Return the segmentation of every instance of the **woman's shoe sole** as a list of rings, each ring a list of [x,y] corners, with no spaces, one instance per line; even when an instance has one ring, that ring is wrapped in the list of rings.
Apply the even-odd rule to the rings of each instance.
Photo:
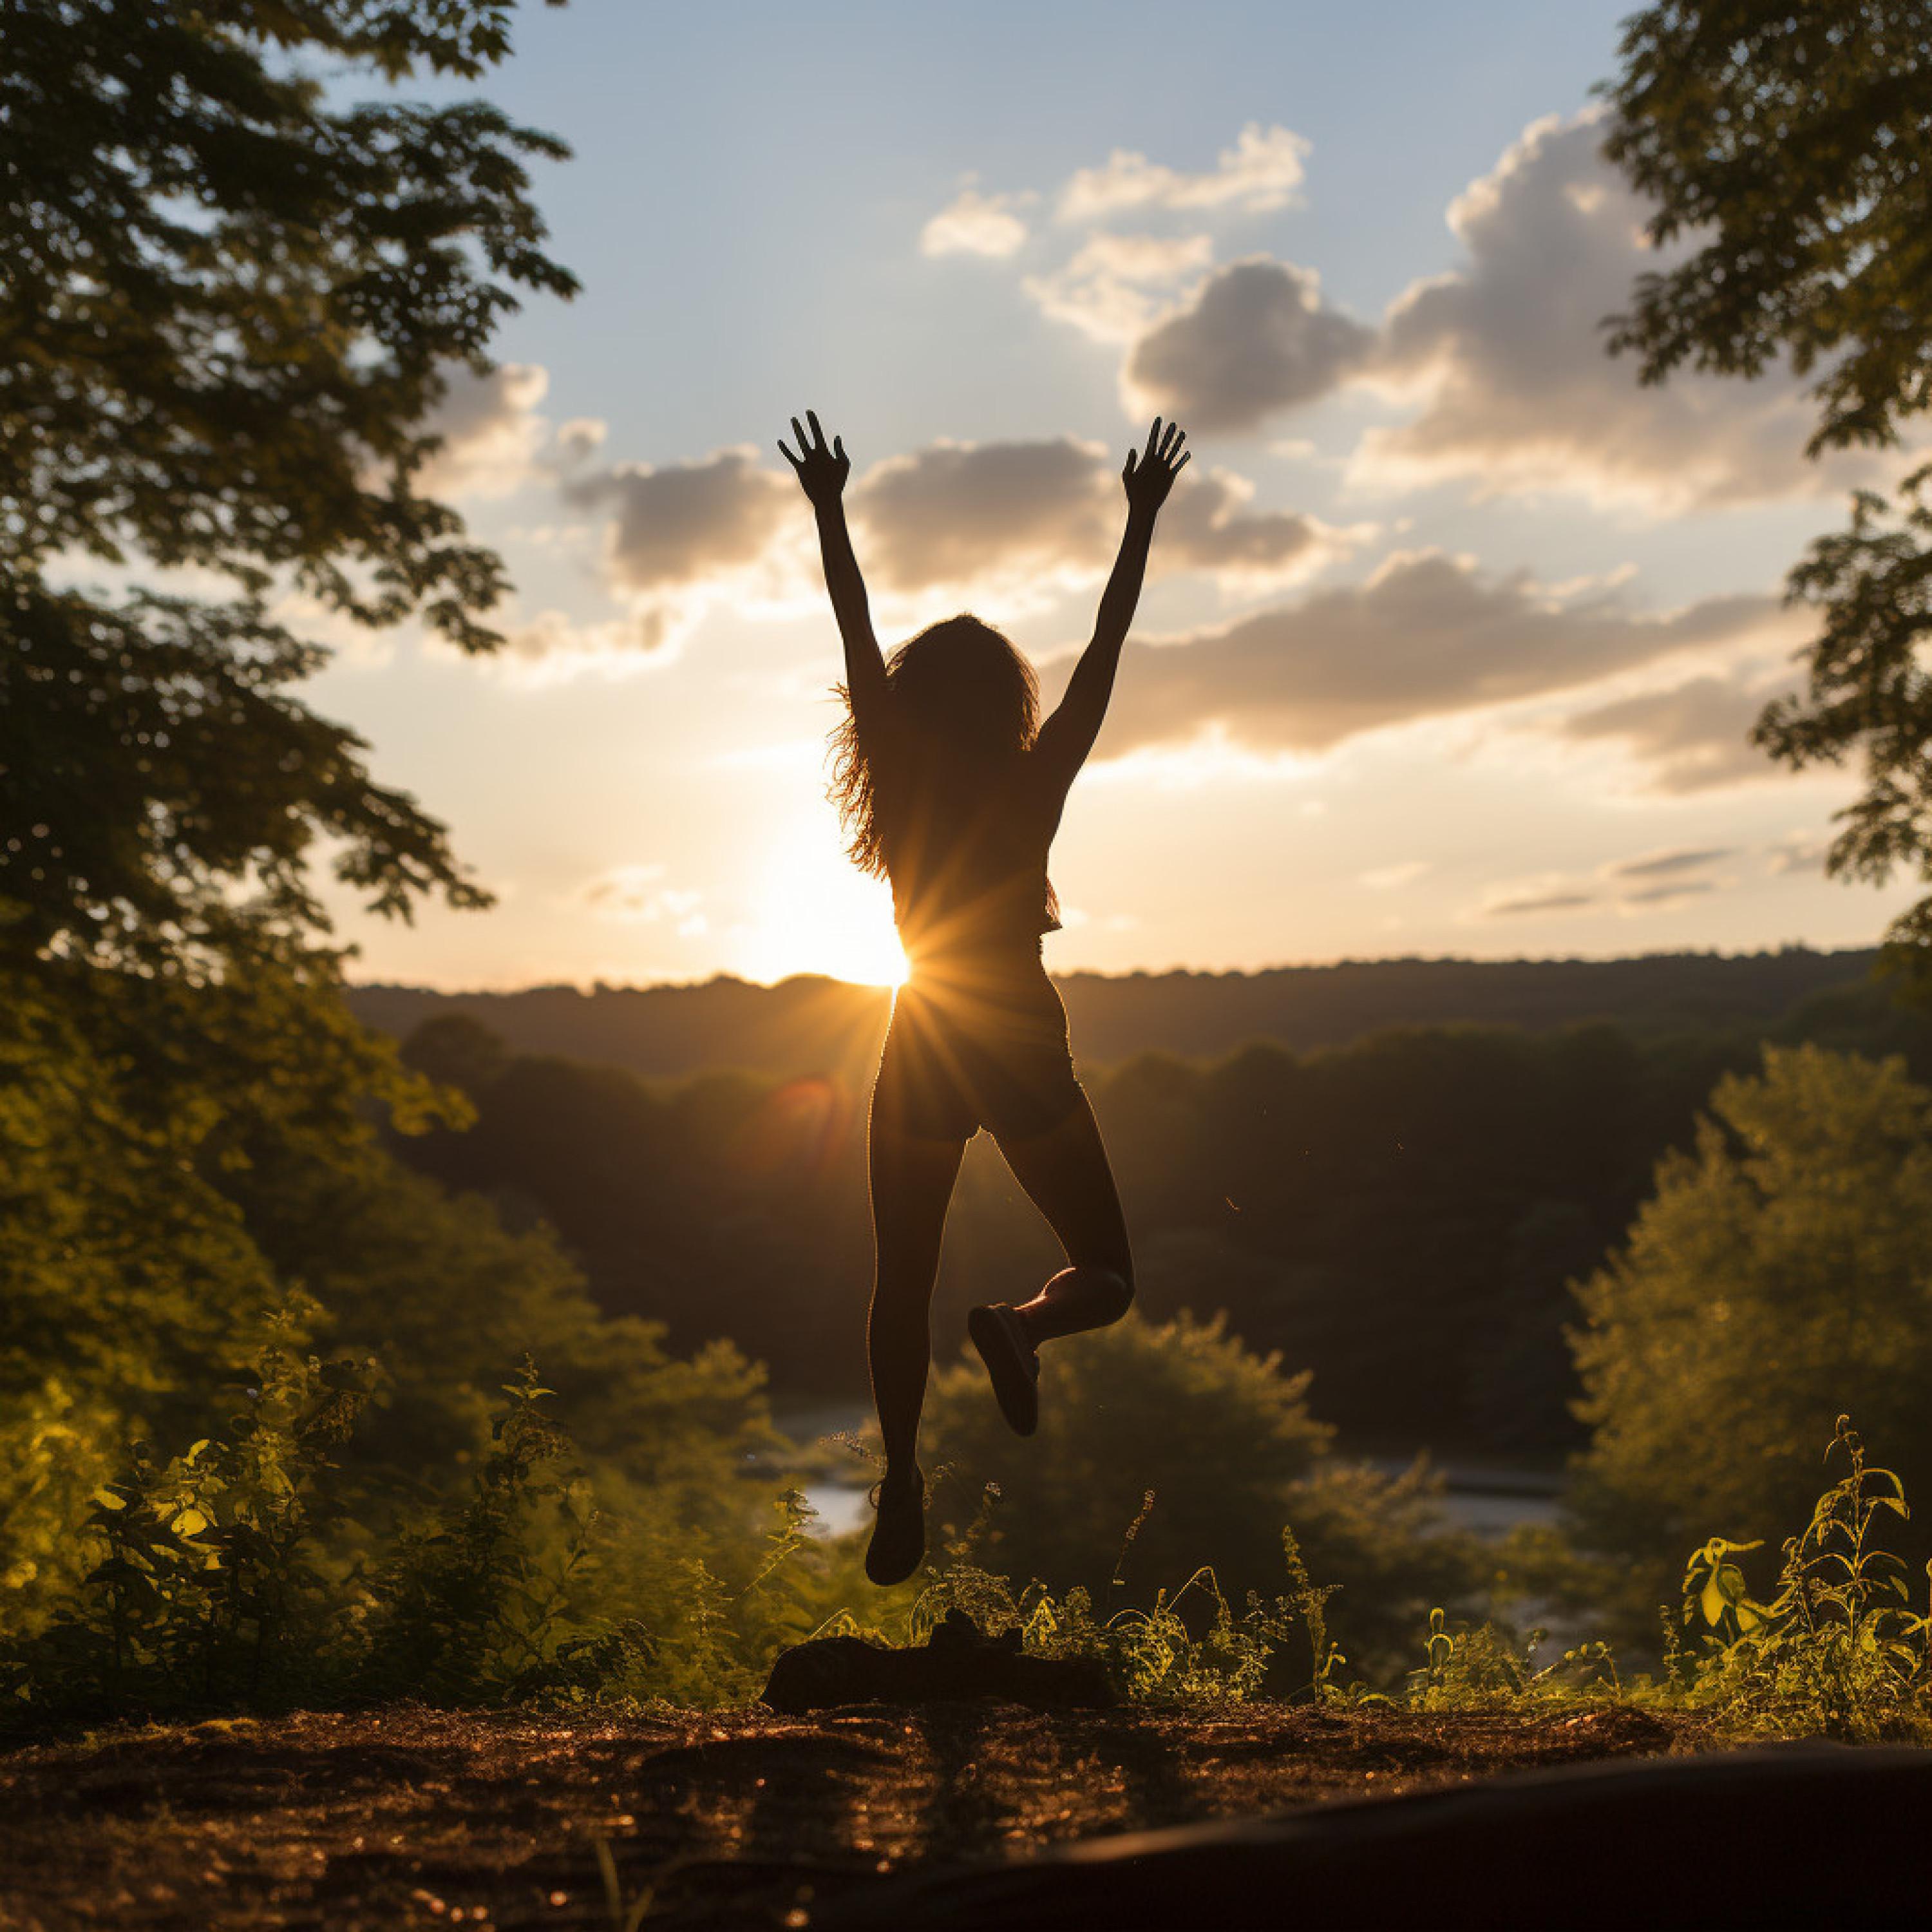
[[[969,1337],[987,1368],[1001,1412],[1014,1432],[1024,1438],[1034,1435],[1037,1426],[1037,1390],[1033,1359],[1012,1334],[1007,1322],[1011,1312],[994,1304],[982,1304],[970,1311],[968,1321]]]

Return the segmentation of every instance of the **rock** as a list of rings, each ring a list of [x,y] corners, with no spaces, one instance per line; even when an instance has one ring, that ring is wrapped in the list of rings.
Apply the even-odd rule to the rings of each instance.
[[[1118,1701],[1104,1666],[1097,1659],[1046,1659],[1023,1655],[1017,1628],[994,1636],[984,1632],[964,1612],[955,1609],[933,1630],[924,1645],[896,1648],[848,1636],[820,1639],[793,1647],[777,1658],[761,1700],[772,1709],[792,1715],[819,1708],[864,1702],[903,1704],[980,1700],[1014,1702],[1042,1708],[1105,1708]]]
[[[1354,1928],[1354,1932],[1493,1932],[1498,1928],[1561,1927],[1583,1932],[1682,1928],[1688,1932],[1922,1926],[1928,1922],[1922,1822],[1932,1800],[1932,1750],[1809,1744],[1568,1767],[1388,1799],[1324,1806],[1300,1813],[1151,1830],[1058,1846],[1028,1860],[992,1859],[912,1871],[834,1902],[814,1917],[821,1932],[1167,1932],[1172,1928]]]

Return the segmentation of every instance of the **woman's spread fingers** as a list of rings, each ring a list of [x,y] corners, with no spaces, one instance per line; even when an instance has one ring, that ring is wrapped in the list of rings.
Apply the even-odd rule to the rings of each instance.
[[[1174,464],[1171,474],[1177,476],[1180,470],[1191,458],[1191,452],[1182,453],[1178,460]]]
[[[832,446],[833,454],[837,460],[842,462],[848,460],[842,444],[842,437],[835,435]]]
[[[794,438],[803,454],[811,454],[811,441],[806,434],[798,418],[795,416],[790,418],[790,425]]]
[[[1150,459],[1156,453],[1156,441],[1162,426],[1161,418],[1156,417],[1151,424],[1148,440],[1145,454]]]
[[[800,459],[793,454],[792,452],[783,440],[780,440],[776,445],[789,464],[796,470],[802,467]]]
[[[820,448],[824,447],[825,440],[822,430],[814,412],[808,410],[807,412],[807,419],[814,439]]]

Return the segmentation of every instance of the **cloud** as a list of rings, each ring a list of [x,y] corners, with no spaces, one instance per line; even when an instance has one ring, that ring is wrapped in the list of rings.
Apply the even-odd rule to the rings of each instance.
[[[1618,880],[1652,880],[1668,878],[1708,866],[1733,854],[1734,848],[1722,847],[1702,848],[1677,848],[1613,862],[1605,868],[1605,877]]]
[[[1619,909],[1656,908],[1679,903],[1687,898],[1708,894],[1717,890],[1716,881],[1702,879],[1660,882],[1622,894],[1618,902]]]
[[[982,194],[969,184],[944,208],[928,220],[920,231],[920,253],[929,257],[962,254],[992,258],[1008,257],[1019,250],[1028,236],[1027,222],[1014,210],[1036,199],[1031,194]]]
[[[586,460],[601,447],[608,437],[608,424],[600,418],[578,418],[565,422],[557,430],[554,446],[559,464],[567,466]]]
[[[416,476],[416,488],[433,496],[499,497],[509,494],[538,473],[538,455],[549,434],[549,423],[536,412],[549,388],[549,373],[539,364],[502,364],[481,377],[460,363],[448,370],[445,396],[424,419],[424,430],[442,439],[442,446]]]
[[[662,863],[618,866],[588,883],[578,895],[578,901],[599,919],[620,923],[664,923],[673,926],[680,937],[700,936],[710,930],[710,920],[702,910],[703,895],[694,890],[671,889],[661,884],[668,869]]]
[[[794,483],[758,466],[755,452],[743,446],[722,450],[698,462],[658,466],[628,463],[566,483],[566,499],[581,507],[608,507],[613,512],[607,560],[614,581],[627,590],[650,591],[686,585],[758,562],[797,501]]]
[[[1192,431],[1252,431],[1271,415],[1321,398],[1363,364],[1376,347],[1375,332],[1323,302],[1315,272],[1263,256],[1235,262],[1210,277],[1186,303],[1143,334],[1128,352],[1123,385],[1137,406],[1179,418]]]
[[[664,616],[660,612],[590,622],[580,622],[556,609],[546,609],[526,622],[506,628],[505,646],[492,660],[512,684],[537,688],[587,676],[616,680],[661,666],[670,658]]]
[[[1473,482],[1479,496],[1554,489],[1636,503],[1655,512],[1837,489],[1869,458],[1807,463],[1802,447],[1816,416],[1789,370],[1773,370],[1754,381],[1681,373],[1660,387],[1640,387],[1634,358],[1606,354],[1604,317],[1628,308],[1636,277],[1670,260],[1651,248],[1641,230],[1651,211],[1600,155],[1601,110],[1538,121],[1450,206],[1448,223],[1468,253],[1466,267],[1414,283],[1388,310],[1372,373],[1420,397],[1420,412],[1405,424],[1370,430],[1357,454],[1352,480],[1371,487],[1410,488],[1455,478]]]
[[[1562,734],[1577,741],[1616,740],[1646,767],[1646,789],[1676,796],[1776,776],[1781,771],[1746,735],[1771,696],[1784,686],[1785,679],[1750,664],[1724,674],[1704,674],[1665,688],[1639,693],[1573,715],[1558,727]]]
[[[1070,438],[974,445],[943,442],[874,466],[849,493],[868,580],[885,592],[908,593],[1025,577],[1064,584],[1086,582],[1109,568],[1120,540],[1123,502],[1114,454],[1103,446]],[[1218,470],[1196,478],[1192,468],[1168,503],[1155,558],[1164,570],[1204,569],[1226,578],[1280,582],[1312,570],[1359,536],[1296,514],[1251,511],[1252,484]]]
[[[1186,738],[1210,724],[1260,750],[1322,751],[1360,732],[1574,688],[1678,650],[1741,640],[1774,620],[1778,606],[1769,597],[1715,596],[1661,616],[1632,609],[1622,586],[1598,586],[1568,598],[1556,598],[1522,572],[1498,577],[1480,572],[1471,560],[1423,550],[1392,555],[1363,584],[1333,587],[1178,642],[1130,644],[1104,746],[1115,757],[1142,745]]]
[[[574,670],[618,675],[632,658],[675,645],[719,598],[765,614],[785,614],[802,602],[820,608],[808,514],[792,478],[760,466],[754,452],[741,446],[682,465],[621,464],[558,476],[559,494],[573,508],[604,513],[602,571],[631,615],[620,625],[584,625],[552,610],[511,634],[511,657],[559,676]],[[941,442],[874,465],[848,487],[847,502],[869,586],[884,601],[981,591],[1024,599],[1094,582],[1111,567],[1120,539],[1124,507],[1115,454],[1100,443],[1062,437],[978,445]],[[1224,590],[1250,592],[1298,581],[1375,532],[1370,524],[1339,529],[1300,514],[1253,508],[1254,485],[1239,474],[1191,467],[1167,508],[1154,563],[1157,572],[1203,572]]]
[[[1227,209],[1257,213],[1280,208],[1293,201],[1304,178],[1309,141],[1285,128],[1250,123],[1241,130],[1234,147],[1222,151],[1214,170],[1191,175],[1152,161],[1141,152],[1116,148],[1102,166],[1078,170],[1060,194],[1059,214],[1063,221],[1093,221],[1129,209]]]
[[[1582,882],[1559,874],[1544,874],[1533,880],[1492,888],[1475,910],[1480,918],[1536,916],[1598,908],[1629,916],[1666,908],[1707,895],[1732,882],[1702,876],[1706,868],[1735,854],[1736,848],[1673,849],[1611,862],[1599,868],[1596,880]]]
[[[1544,890],[1505,889],[1501,896],[1486,900],[1480,910],[1481,916],[1487,917],[1533,916],[1579,910],[1597,904],[1598,895],[1592,890],[1561,887]]]
[[[1026,278],[1022,286],[1050,317],[1070,324],[1096,340],[1118,344],[1131,341],[1148,326],[1176,286],[1208,266],[1212,258],[1212,240],[1203,234],[1169,238],[1102,232],[1094,236],[1062,268],[1049,275]]]
[[[1808,832],[1794,832],[1769,848],[1768,868],[1775,874],[1823,874],[1833,841]]]
[[[560,487],[566,502],[578,508],[608,511],[603,561],[607,581],[637,615],[646,649],[675,642],[718,597],[730,590],[767,601],[798,587],[794,543],[802,513],[795,482],[759,466],[755,452],[740,446],[722,450],[696,462],[658,466],[631,462],[566,478]]]

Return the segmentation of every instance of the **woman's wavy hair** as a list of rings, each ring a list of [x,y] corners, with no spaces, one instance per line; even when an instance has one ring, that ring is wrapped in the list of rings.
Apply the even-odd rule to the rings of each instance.
[[[1004,635],[970,614],[963,614],[936,622],[899,646],[886,662],[886,728],[909,754],[907,763],[936,795],[965,804],[998,782],[1004,766],[1030,747],[1039,725],[1038,681],[1024,657]],[[835,759],[830,793],[848,834],[849,855],[862,872],[886,876],[885,834],[870,748],[860,739],[846,687],[840,686],[844,715],[830,736]]]

